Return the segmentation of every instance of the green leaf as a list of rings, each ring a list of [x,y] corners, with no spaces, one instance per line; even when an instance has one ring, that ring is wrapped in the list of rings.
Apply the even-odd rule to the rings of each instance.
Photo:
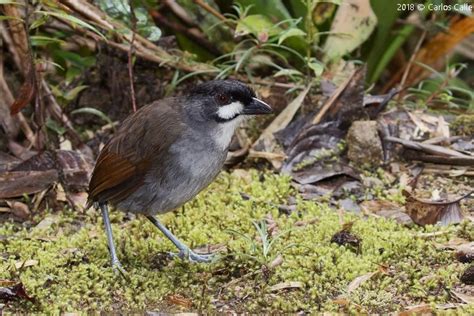
[[[302,36],[300,37],[306,36],[306,32],[305,32],[298,28],[291,28],[287,30],[280,34],[278,41],[279,46],[280,45],[288,38],[296,36]]]
[[[282,69],[278,71],[273,75],[273,77],[286,76],[301,76],[304,74],[299,71],[295,69]]]
[[[414,30],[416,26],[410,25],[405,25],[400,29],[395,29],[394,26],[396,21],[403,12],[396,9],[400,5],[413,3],[413,0],[387,0],[383,1],[375,0],[371,0],[371,6],[377,18],[378,22],[376,30],[370,40],[364,44],[364,50],[367,52],[364,59],[367,61],[367,77],[368,83],[375,83],[392,59],[395,54]]]
[[[319,61],[315,58],[309,58],[308,63],[307,62],[308,67],[314,71],[316,77],[317,76],[321,76],[324,70],[324,64]]]
[[[0,0],[0,5],[5,4],[11,4],[24,6],[24,4],[19,2],[8,0]]]
[[[84,108],[77,109],[72,111],[71,114],[75,115],[76,114],[91,114],[97,116],[103,120],[110,124],[112,124],[112,121],[106,114],[99,110],[94,108],[88,107],[82,107]]]
[[[23,21],[23,19],[12,16],[0,16],[0,21],[7,20],[14,20]]]
[[[142,27],[139,29],[140,31],[148,40],[153,41],[157,41],[161,38],[162,34],[161,29],[155,26],[145,26],[147,27]]]
[[[79,85],[65,93],[63,96],[67,101],[71,101],[75,99],[79,93],[89,87],[86,85]]]
[[[57,38],[47,37],[49,36],[32,35],[34,36],[30,36],[32,46],[39,46],[46,45],[52,43],[57,43],[61,44],[66,43],[62,40]]]
[[[81,26],[90,30],[101,36],[104,39],[106,39],[104,35],[96,28],[88,23],[83,21],[82,20],[75,17],[76,16],[69,15],[63,12],[43,11],[35,11],[35,13],[41,14],[47,16],[53,16],[58,18],[67,20],[72,23]]]
[[[48,118],[46,122],[46,124],[47,128],[53,131],[59,135],[63,135],[66,131],[66,129],[60,125],[55,121],[49,118]]]
[[[240,19],[235,30],[235,36],[241,36],[245,35],[250,34],[257,36],[262,33],[266,33],[270,36],[278,34],[282,29],[278,27],[275,27],[273,22],[267,17],[263,15],[250,15],[242,19]]]
[[[291,18],[291,16],[288,11],[282,0],[236,0],[235,2],[239,4],[244,7],[252,6],[249,10],[249,14],[258,14],[265,15],[268,17],[274,18],[279,21]]]

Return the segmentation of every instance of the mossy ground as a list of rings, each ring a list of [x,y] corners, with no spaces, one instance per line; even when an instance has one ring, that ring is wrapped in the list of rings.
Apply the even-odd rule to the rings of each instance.
[[[143,217],[130,221],[124,213],[112,212],[112,222],[119,256],[130,277],[129,281],[114,274],[110,267],[108,250],[99,213],[92,209],[82,214],[66,211],[42,216],[54,216],[54,223],[43,231],[36,227],[22,228],[17,224],[5,224],[0,230],[0,279],[21,280],[30,296],[35,298],[34,302],[21,301],[9,304],[4,311],[39,312],[44,313],[72,311],[145,311],[192,311],[211,312],[228,310],[255,312],[337,311],[381,313],[402,310],[403,306],[424,303],[441,304],[453,301],[449,290],[459,282],[458,277],[466,266],[454,260],[451,253],[435,248],[435,243],[442,243],[473,226],[406,228],[392,221],[348,214],[342,215],[323,204],[301,200],[291,188],[288,178],[267,173],[263,176],[252,170],[251,178],[234,176],[224,173],[206,190],[181,210],[161,217],[164,224],[192,248],[207,245],[224,245],[220,258],[210,264],[193,264],[183,260],[169,259],[162,253],[175,250],[170,242]],[[330,242],[332,236],[342,228],[341,222],[354,221],[352,232],[362,240],[360,254],[353,250]],[[273,236],[272,246],[266,257],[253,222],[262,220],[269,215],[274,219],[279,235]],[[289,196],[296,196],[297,210],[289,215],[279,213],[278,204],[286,204]],[[371,278],[349,293],[348,286],[356,277],[376,271]],[[277,290],[271,286],[291,281],[301,282],[297,288]],[[17,269],[14,264],[29,259],[38,260],[31,266]],[[283,259],[282,263],[272,268],[270,264],[280,254]],[[474,313],[473,306],[462,309],[467,313]],[[250,199],[243,197],[241,192],[249,195]]]

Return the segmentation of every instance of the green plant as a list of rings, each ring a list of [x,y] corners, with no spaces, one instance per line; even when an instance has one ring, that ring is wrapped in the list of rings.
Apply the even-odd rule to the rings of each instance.
[[[425,107],[429,108],[436,107],[447,107],[447,109],[458,109],[470,111],[474,111],[474,93],[464,81],[458,79],[459,74],[466,68],[466,64],[453,64],[446,67],[444,72],[439,72],[432,68],[423,64],[418,64],[434,74],[429,78],[420,82],[417,87],[408,88],[409,93],[405,97],[405,104],[415,107]]]
[[[258,240],[248,235],[238,231],[231,229],[227,229],[228,232],[243,238],[247,244],[248,249],[248,253],[238,253],[240,256],[249,258],[263,265],[266,265],[287,249],[296,246],[295,244],[290,244],[285,246],[278,252],[274,251],[275,242],[277,242],[281,237],[290,232],[290,230],[286,230],[275,235],[276,236],[271,236],[269,233],[267,222],[264,220],[252,222],[258,236]]]

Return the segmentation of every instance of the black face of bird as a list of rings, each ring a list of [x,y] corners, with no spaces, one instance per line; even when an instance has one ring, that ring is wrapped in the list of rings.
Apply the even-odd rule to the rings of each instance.
[[[203,98],[205,104],[204,109],[206,116],[211,118],[219,123],[229,122],[242,115],[249,115],[268,114],[273,112],[270,106],[256,97],[254,91],[242,83],[237,81],[227,80],[216,80],[202,84],[190,92],[191,97]]]

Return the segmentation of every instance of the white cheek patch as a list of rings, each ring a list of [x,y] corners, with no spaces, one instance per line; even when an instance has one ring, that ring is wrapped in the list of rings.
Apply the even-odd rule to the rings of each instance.
[[[226,120],[231,119],[240,114],[242,111],[244,107],[242,103],[238,101],[236,101],[224,106],[222,106],[218,109],[217,114],[220,118]]]

